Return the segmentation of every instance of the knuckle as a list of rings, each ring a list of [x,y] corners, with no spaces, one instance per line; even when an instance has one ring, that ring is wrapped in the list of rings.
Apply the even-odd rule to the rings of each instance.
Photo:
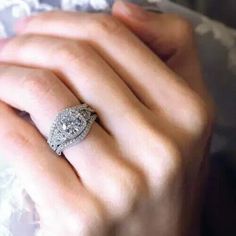
[[[71,210],[66,218],[65,222],[67,230],[70,234],[68,235],[75,235],[90,236],[101,235],[104,230],[105,225],[104,220],[104,218],[99,208],[93,204],[89,203],[85,203],[84,209],[81,209],[81,207],[77,207],[73,206],[73,210]]]
[[[165,187],[166,183],[169,182],[178,177],[178,176],[182,171],[184,167],[184,165],[180,147],[173,139],[168,137],[169,136],[160,135],[160,133],[156,131],[153,138],[154,142],[151,155],[153,158],[150,165],[151,184],[155,190],[160,190],[160,188]],[[157,166],[161,166],[161,169],[158,171],[155,170],[159,167]],[[159,179],[159,181],[155,180]]]
[[[144,182],[139,174],[133,171],[129,170],[125,171],[122,171],[122,173],[120,173],[119,180],[116,180],[114,184],[115,190],[113,193],[114,198],[113,213],[114,213],[116,218],[121,218],[128,216],[131,212],[140,198],[143,190],[144,190]]]
[[[77,56],[77,48],[75,44],[71,42],[60,42],[54,49],[55,52],[57,52],[57,58],[60,58],[60,61],[64,62],[62,63],[68,62],[66,63],[70,63],[76,60]]]
[[[96,16],[96,18],[91,21],[91,30],[97,34],[107,35],[108,34],[117,34],[124,29],[124,27],[120,21],[109,15],[105,14],[100,14]]]
[[[124,174],[124,182],[123,184],[126,191],[128,189],[126,199],[127,197],[128,202],[132,203],[131,204],[136,201],[137,198],[141,196],[140,195],[143,190],[145,186],[144,187],[144,182],[143,178],[139,174],[132,170],[128,170],[126,174]]]
[[[211,126],[213,118],[213,114],[212,116],[211,113],[210,109],[204,101],[199,97],[198,97],[191,100],[186,107],[187,116],[191,119],[190,122],[189,122],[192,133],[198,136],[205,133]]]
[[[171,19],[172,19],[176,29],[178,29],[178,31],[176,31],[177,35],[177,36],[180,40],[185,42],[193,37],[193,26],[191,22],[189,21],[184,17],[179,15],[173,14],[171,14]]]
[[[176,15],[174,17],[176,26],[178,26],[180,32],[185,34],[188,35],[192,35],[193,33],[193,26],[191,22],[182,16]]]
[[[46,96],[51,90],[53,85],[52,78],[54,82],[54,77],[52,73],[49,71],[42,69],[32,69],[34,70],[30,70],[24,77],[22,83],[22,87],[30,100],[31,101],[40,100]]]
[[[162,142],[161,147],[162,145],[162,154],[166,168],[165,172],[168,176],[169,174],[174,175],[179,172],[180,168],[181,170],[183,166],[182,159],[181,150],[177,143],[170,138],[165,138]]]
[[[58,44],[54,49],[54,50],[55,53],[52,54],[56,55],[56,56],[55,60],[59,62],[58,63],[60,66],[61,64],[64,66],[68,64],[77,65],[79,61],[86,61],[86,62],[91,60],[91,48],[87,43],[83,42],[63,41],[62,41],[58,43]]]

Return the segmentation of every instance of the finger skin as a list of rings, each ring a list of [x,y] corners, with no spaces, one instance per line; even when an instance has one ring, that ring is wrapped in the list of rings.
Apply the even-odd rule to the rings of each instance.
[[[113,16],[114,16],[120,20],[130,29],[158,55],[166,62],[168,66],[178,74],[182,76],[195,91],[203,97],[208,97],[205,85],[202,76],[198,56],[196,50],[196,44],[194,39],[193,28],[190,22],[186,19],[180,16],[172,14],[158,14],[146,11],[136,4],[130,3],[126,4],[122,1],[116,1],[113,6],[112,11]],[[139,14],[138,13],[140,8],[145,18],[140,19]]]
[[[134,167],[130,166],[126,162],[121,160],[121,155],[117,149],[113,139],[96,123],[95,123],[84,141],[65,150],[64,152],[65,156],[77,172],[86,188],[94,194],[104,204],[105,208],[112,218],[119,218],[129,213],[138,198],[143,190],[143,179],[139,174]],[[39,130],[47,137],[52,121],[58,113],[65,108],[79,103],[78,99],[66,88],[59,78],[49,71],[44,69],[35,69],[10,65],[0,65],[0,99],[17,109],[27,111],[33,119]]]
[[[51,35],[86,41],[90,43],[106,60],[117,72],[120,76],[128,85],[139,99],[149,108],[159,115],[164,115],[166,120],[172,124],[175,123],[176,127],[185,127],[187,133],[192,133],[197,131],[202,124],[205,118],[201,116],[201,120],[195,118],[200,116],[193,116],[192,113],[204,114],[206,108],[203,102],[196,92],[193,91],[183,79],[172,71],[140,40],[118,20],[114,17],[104,14],[75,13],[63,12],[56,12],[44,13],[32,18],[27,23],[19,33],[23,34],[32,33]],[[179,104],[184,108],[188,107],[189,109],[179,112],[180,107]],[[200,109],[197,111],[191,109],[196,107]],[[173,114],[179,114],[175,117]],[[44,24],[44,27],[39,27]]]
[[[195,139],[209,125],[207,106],[197,93],[192,90],[181,78],[168,69],[169,68],[139,40],[118,21],[104,14],[80,14],[61,12],[53,12],[40,15],[30,20],[21,33],[35,33],[54,35],[76,39],[79,41],[84,40],[92,44],[128,85],[140,100],[158,116],[154,116],[146,109],[140,109],[136,112],[129,109],[115,116],[117,119],[121,118],[126,120],[109,126],[110,118],[112,114],[103,119],[107,111],[106,106],[103,106],[104,110],[98,114],[106,127],[111,127],[110,131],[114,136],[130,152],[123,155],[125,156],[134,156],[132,161],[136,162],[136,156],[140,156],[141,151],[137,146],[141,148],[144,144],[147,147],[151,146],[148,137],[152,136],[153,130],[157,130],[158,136],[168,136],[176,140],[177,145],[184,150],[186,145],[185,138],[190,139]],[[81,82],[79,87],[85,91],[96,91],[89,87],[85,88],[86,83]],[[102,97],[94,96],[93,101],[97,100],[100,105],[104,103],[98,98]],[[67,23],[75,30],[68,30]],[[40,55],[40,50],[31,55]],[[143,156],[138,163],[138,167],[143,161]],[[98,32],[101,37],[97,37],[94,32]],[[18,47],[16,47],[10,51],[16,52]],[[128,134],[132,131],[134,139]],[[11,55],[13,61],[17,55]],[[158,137],[158,141],[166,138]],[[43,55],[41,64],[45,61]],[[113,101],[109,98],[104,101]],[[114,101],[116,96],[111,96]],[[45,28],[39,28],[43,24]],[[8,61],[8,57],[2,58]],[[25,57],[19,60],[21,61],[25,60]],[[78,31],[78,25],[81,25]],[[114,107],[121,107],[115,105],[114,103]],[[62,64],[66,65],[67,61]],[[22,51],[26,51],[25,47]],[[92,92],[94,95],[98,93]],[[83,94],[83,98],[87,94]],[[88,96],[85,100],[89,100]],[[121,123],[122,126],[116,124]],[[142,127],[138,129],[135,127]]]
[[[77,105],[80,103],[78,99],[71,92],[53,73],[48,70],[40,69],[35,69],[19,66],[10,65],[4,64],[0,64],[0,98],[7,103],[16,108],[23,111],[27,111],[31,115],[31,119],[36,123],[38,128],[45,137],[48,137],[49,132],[52,121],[54,120],[59,111],[63,110],[65,107],[69,107]]]
[[[150,146],[145,146],[145,148],[136,148],[141,152],[136,157],[134,152],[133,154],[136,158],[140,156],[145,157],[141,160],[145,160],[142,164],[149,167],[147,169],[152,177],[154,186],[154,181],[158,182],[156,186],[159,191],[157,191],[158,201],[164,203],[158,213],[158,228],[160,235],[167,235],[168,229],[166,228],[167,222],[169,223],[171,218],[173,225],[169,231],[173,231],[168,235],[172,235],[179,230],[176,228],[179,224],[177,222],[182,219],[181,214],[182,205],[180,204],[182,195],[181,194],[183,184],[182,180],[185,173],[185,168],[183,168],[183,155],[178,148],[175,140],[170,139],[168,137],[160,139],[160,133],[155,129],[151,132],[150,126],[146,128],[150,131],[147,136],[142,137],[144,141],[148,140],[150,142]],[[159,88],[158,92],[162,93],[159,98],[166,99],[166,107],[167,113],[172,114],[171,118],[174,120],[173,114],[182,115],[182,110],[186,117],[197,118],[199,114],[193,112],[191,116],[189,116],[190,113],[186,115],[186,111],[188,113],[190,108],[199,109],[199,106],[188,106],[186,110],[185,103],[187,99],[189,103],[189,96],[195,98],[190,89],[189,90],[180,82],[178,83],[182,86],[178,87],[174,82],[175,88],[172,83],[166,83],[162,92]],[[95,24],[98,30],[97,32],[102,32],[106,38],[108,30],[106,23],[108,19],[103,16],[103,22],[100,18],[99,24]],[[113,33],[115,34],[121,31],[124,28],[115,28],[116,23],[112,22],[108,27],[114,30]],[[170,90],[172,93],[177,89],[175,96],[169,98],[166,92],[167,84],[170,84]],[[170,113],[172,107],[168,107],[175,101],[175,108],[177,113]],[[177,127],[175,126],[169,126],[174,130],[181,129],[185,124],[184,122]],[[164,68],[156,65],[157,69],[155,75],[159,75],[162,79],[163,74],[158,74],[157,71]],[[177,104],[183,104],[185,109],[181,110],[177,109]],[[186,145],[193,143],[189,142],[185,138]],[[96,46],[94,38],[91,43]],[[160,87],[165,83],[161,80]],[[154,67],[154,63],[150,65],[153,70]],[[176,77],[171,77],[169,73],[170,79],[176,79]],[[190,126],[195,126],[194,121]],[[101,55],[104,55],[101,49],[100,51]],[[152,169],[150,169],[150,163],[152,163]],[[168,209],[175,209],[174,212]],[[144,134],[142,129],[140,133]],[[147,59],[144,63],[149,62]],[[143,56],[140,52],[139,56]],[[139,61],[141,57],[137,57]],[[163,153],[159,153],[161,149]],[[92,23],[94,28],[94,22]],[[194,102],[197,99],[193,99]],[[194,114],[198,114],[195,117]],[[162,167],[157,169],[157,167]],[[155,158],[160,157],[162,158]]]
[[[0,150],[1,154],[6,160],[15,170],[26,190],[34,201],[39,214],[42,212],[46,215],[51,216],[47,219],[56,219],[63,222],[63,228],[74,234],[79,232],[85,236],[90,231],[91,235],[98,235],[93,232],[104,230],[104,225],[105,215],[102,208],[94,197],[84,189],[80,182],[68,163],[63,159],[57,158],[50,150],[45,140],[32,125],[22,119],[8,106],[4,103],[0,101],[0,139],[1,137]],[[77,221],[77,230],[70,225],[70,221]],[[63,212],[63,214],[57,214]]]
[[[57,38],[48,36],[30,35],[24,35],[9,41],[1,51],[0,56],[0,60],[5,62],[26,65],[24,66],[38,67],[51,70],[58,74],[63,81],[79,99],[91,105],[98,114],[100,120],[103,126],[110,134],[118,139],[121,135],[126,135],[134,131],[133,122],[136,119],[136,124],[140,122],[142,114],[148,113],[148,111],[137,99],[126,85],[105,61],[98,55],[96,51],[87,44],[82,42],[77,43],[71,40]]]
[[[176,159],[179,154],[186,145],[186,132],[192,133],[187,137],[192,139],[193,131],[196,138],[206,126],[207,117],[201,99],[187,87],[181,85],[181,80],[176,80],[169,74],[167,79],[176,81],[174,87],[172,82],[165,81],[167,89],[155,93],[158,101],[162,101],[165,106],[162,111],[159,108],[156,117],[146,109],[142,113],[138,108],[136,113],[132,110],[115,117],[116,119],[122,121],[114,123],[113,130],[117,131],[116,141],[122,140],[119,144],[121,151],[121,156],[130,160],[148,176],[148,181],[152,189],[159,189],[160,183],[155,180],[161,176],[165,176],[165,172],[169,173],[172,168],[172,158]],[[31,66],[47,67],[65,77],[74,79],[71,83],[71,79],[63,80],[69,86],[73,82],[76,86],[76,80],[79,85],[77,88],[79,91],[78,95],[82,95],[83,99],[87,101],[92,97],[94,102],[98,98],[96,91],[97,86],[90,86],[90,81],[86,80],[86,84],[84,80],[78,81],[78,74],[82,71],[84,67],[90,71],[92,63],[89,59],[92,54],[87,55],[80,47],[78,52],[78,42],[70,41],[69,45],[65,39],[59,45],[55,42],[59,40],[49,36],[23,35],[13,40],[2,48],[0,56],[1,60],[13,63],[22,63]],[[163,159],[166,164],[167,169],[163,168],[160,175],[156,170],[156,166],[163,165]],[[156,72],[155,76],[159,75],[157,71],[162,69],[150,59],[152,62],[150,66],[152,72],[154,63]],[[126,127],[132,128],[132,135],[126,135]],[[72,160],[77,160],[73,165],[81,165],[77,159],[75,154]],[[104,105],[104,114],[100,112],[99,117],[103,118],[107,110]],[[113,116],[112,113],[106,118],[107,125]],[[100,99],[100,103],[100,107],[105,104]],[[107,98],[106,102],[112,102],[113,100]],[[47,60],[44,58],[51,52]],[[156,87],[161,86],[164,84],[156,84]],[[72,62],[68,68],[68,61]],[[37,57],[32,58],[32,55],[37,55]],[[85,67],[89,63],[89,69]],[[78,68],[84,61],[83,66]],[[57,16],[54,12],[53,18]],[[105,147],[104,144],[98,147]],[[61,47],[63,51],[58,51]],[[136,58],[140,60],[140,56]],[[65,15],[68,17],[72,15]],[[169,115],[167,118],[166,113]],[[109,153],[105,158],[110,155]]]
[[[81,100],[89,103],[98,113],[100,120],[104,119],[105,128],[109,127],[112,132],[114,139],[108,136],[105,131],[95,124],[91,130],[85,141],[64,151],[65,155],[78,172],[82,179],[84,184],[92,191],[100,196],[100,199],[107,199],[112,198],[114,203],[109,211],[118,215],[125,214],[132,205],[131,203],[136,197],[140,191],[140,185],[146,185],[138,182],[146,182],[143,176],[147,177],[148,184],[152,190],[156,191],[158,183],[156,179],[163,175],[156,171],[156,167],[163,164],[163,160],[170,164],[169,157],[169,153],[165,149],[172,150],[172,146],[176,146],[172,141],[168,142],[168,135],[163,131],[161,123],[147,108],[140,112],[139,107],[133,106],[129,109],[131,105],[129,99],[122,93],[116,96],[111,94],[121,90],[111,78],[111,85],[108,80],[100,83],[95,80],[100,76],[94,68],[94,76],[88,77],[85,73],[91,73],[92,65],[97,62],[96,55],[92,54],[80,46],[71,41],[61,40],[54,37],[34,35],[23,35],[12,40],[1,50],[0,59],[5,62],[17,64],[18,63],[33,67],[42,67],[51,69],[63,77],[63,82],[67,85],[74,84],[73,90],[76,95],[80,96]],[[6,76],[5,80],[12,84],[8,86],[17,91],[13,94],[18,94],[20,86],[23,99],[30,92],[30,96],[34,97],[29,88],[25,88],[13,82],[17,77],[15,75],[12,81]],[[7,101],[22,102],[7,92],[4,76],[1,77],[2,83],[0,96]],[[117,183],[117,193],[114,189],[110,187],[113,180]],[[41,104],[30,104],[29,108],[33,107],[37,108]],[[131,162],[133,167],[127,167],[126,159]],[[68,67],[68,56],[73,52],[72,57],[70,57],[70,67]],[[105,92],[110,92],[110,96],[103,98],[103,96],[107,96]],[[59,50],[63,44],[63,54]],[[100,72],[102,67],[99,64],[98,72]],[[122,107],[124,112],[117,112]],[[96,181],[94,181],[94,173],[96,173]],[[106,85],[106,91],[101,88]],[[45,103],[51,99],[45,98]],[[100,87],[103,93],[98,92]],[[161,173],[165,172],[165,168],[163,168]],[[45,85],[40,88],[45,90]],[[47,86],[46,91],[52,86]],[[166,164],[168,170],[170,165]],[[55,97],[61,96],[58,93]],[[115,206],[116,210],[111,211]],[[9,70],[9,74],[14,70]],[[63,57],[58,55],[67,55]],[[106,120],[103,118],[106,114]],[[33,55],[37,55],[36,59]],[[109,87],[113,87],[111,91]],[[41,103],[41,99],[37,100]],[[84,78],[87,78],[86,83]]]

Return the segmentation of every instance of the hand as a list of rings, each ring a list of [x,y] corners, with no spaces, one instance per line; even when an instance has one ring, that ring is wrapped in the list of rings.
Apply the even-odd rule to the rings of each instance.
[[[135,211],[144,203],[149,206],[156,205],[156,216],[152,220],[150,211],[149,221],[155,220],[155,226],[149,235],[181,235],[187,229],[188,217],[191,212],[195,192],[210,134],[211,122],[211,115],[208,104],[201,96],[203,89],[199,91],[190,78],[186,78],[173,72],[123,24],[112,16],[100,14],[52,12],[42,14],[22,23],[18,36],[2,44],[0,59],[2,63],[0,71],[0,85],[1,113],[0,124],[2,139],[0,149],[9,161],[16,169],[30,195],[36,203],[46,235],[102,235],[110,224],[121,222],[126,218],[135,219]],[[47,137],[52,120],[61,109],[78,103],[83,100],[96,110],[100,119],[83,142],[66,150],[64,154],[67,160],[55,156],[48,147],[45,140],[38,131]],[[29,112],[38,129],[18,117],[8,105]]]
[[[207,103],[212,113],[213,113],[213,103],[206,89],[202,76],[200,64],[199,62],[197,48],[193,32],[192,24],[181,16],[168,13],[162,14],[146,11],[141,6],[124,1],[117,1],[112,10],[112,14],[121,21],[147,45],[154,52],[175,72],[183,78]]]

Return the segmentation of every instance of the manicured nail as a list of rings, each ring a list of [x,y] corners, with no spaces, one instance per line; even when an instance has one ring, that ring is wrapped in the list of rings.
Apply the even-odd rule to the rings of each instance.
[[[149,19],[149,16],[147,11],[146,11],[140,6],[136,4],[123,0],[117,0],[118,4],[119,4],[119,8],[122,9],[122,12],[127,15],[134,18],[141,20],[145,20]]]
[[[33,16],[27,16],[29,17],[22,18],[17,21],[14,26],[15,32],[19,32],[23,31],[28,23],[32,20]]]
[[[0,51],[3,47],[4,49],[4,46],[12,39],[10,38],[1,38],[0,41]]]

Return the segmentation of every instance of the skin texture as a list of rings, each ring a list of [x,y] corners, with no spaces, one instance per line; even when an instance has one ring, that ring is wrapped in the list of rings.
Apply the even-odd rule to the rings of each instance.
[[[150,235],[168,236],[173,235],[189,235],[188,229],[198,217],[195,211],[197,192],[202,174],[202,167],[211,131],[212,115],[211,103],[206,91],[201,75],[191,27],[184,19],[174,15],[145,13],[133,5],[117,2],[113,8],[112,16],[104,14],[57,12],[44,13],[21,22],[17,26],[17,36],[6,42],[1,41],[0,58],[0,113],[1,142],[0,147],[1,152],[14,167],[36,205],[42,224],[43,235],[79,235],[83,236],[104,235],[114,223],[122,226],[126,220],[141,214],[138,210],[141,206],[147,209],[154,204],[157,209],[154,217],[149,212],[146,216],[149,222],[154,221],[156,226]],[[99,118],[84,141],[64,151],[65,158],[59,158],[51,151],[46,142],[52,120],[62,108],[85,102],[95,109]],[[28,112],[35,123],[35,127],[19,117],[11,107]],[[56,218],[58,223],[54,224]]]

